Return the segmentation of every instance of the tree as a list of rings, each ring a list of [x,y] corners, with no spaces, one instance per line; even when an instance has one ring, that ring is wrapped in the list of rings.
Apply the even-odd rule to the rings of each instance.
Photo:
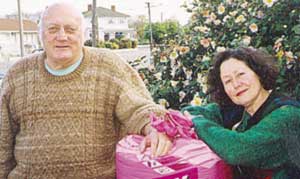
[[[152,32],[153,36],[154,44],[163,44],[167,42],[169,40],[175,38],[176,35],[180,34],[181,30],[181,28],[179,22],[175,20],[167,20],[167,21],[160,23],[162,22],[157,22],[152,24]],[[145,33],[145,38],[149,39],[150,37],[150,33],[149,24],[147,24],[144,29]]]
[[[129,27],[134,29],[137,33],[137,38],[139,41],[140,42],[144,42],[148,40],[145,40],[144,33],[144,28],[146,24],[146,17],[143,15],[141,15],[137,17],[138,18],[134,20],[129,23]]]

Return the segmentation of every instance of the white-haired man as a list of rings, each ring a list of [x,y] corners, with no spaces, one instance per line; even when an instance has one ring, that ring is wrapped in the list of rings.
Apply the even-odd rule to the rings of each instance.
[[[151,98],[142,81],[134,70],[118,56],[107,50],[83,47],[84,39],[83,19],[81,14],[73,5],[65,3],[57,3],[48,7],[44,12],[41,18],[40,35],[45,52],[31,55],[22,59],[9,70],[2,84],[0,107],[0,179],[55,179],[59,178],[66,179],[85,179],[89,178],[106,179],[115,179],[114,156],[116,142],[127,132],[148,135],[141,148],[144,148],[150,144],[154,155],[163,155],[170,149],[171,143],[166,134],[158,133],[149,126],[149,115],[152,111],[160,115],[166,111],[154,103]]]

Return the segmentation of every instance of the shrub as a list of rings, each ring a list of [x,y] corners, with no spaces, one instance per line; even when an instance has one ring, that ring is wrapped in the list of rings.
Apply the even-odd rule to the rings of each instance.
[[[120,49],[123,48],[131,48],[132,46],[130,39],[124,38],[122,40],[121,38],[119,45]]]
[[[176,36],[171,40],[166,42],[164,46],[153,49],[154,59],[157,63],[153,66],[138,71],[145,77],[145,81],[156,102],[159,102],[167,107],[178,109],[190,103],[197,104],[204,103],[209,100],[206,89],[206,80],[207,74],[211,66],[211,59],[214,53],[230,48],[235,48],[241,46],[251,46],[257,48],[262,48],[278,58],[280,64],[281,70],[278,80],[278,90],[300,100],[300,47],[299,43],[300,39],[300,0],[255,0],[251,1],[241,0],[193,0],[192,4],[187,4],[183,5],[191,15],[189,23],[186,27],[184,33]]]
[[[120,48],[136,48],[138,43],[136,39],[132,40],[125,38],[124,38],[120,40],[116,38],[112,39],[108,40],[110,41],[105,41],[99,40],[97,43],[96,47],[101,48],[119,49]],[[85,41],[84,45],[88,46],[92,46],[92,41],[93,40],[89,39]]]
[[[102,48],[106,48],[105,43],[104,41],[100,40],[97,44],[97,46],[95,47]]]
[[[113,43],[118,44],[120,43],[120,40],[116,38],[111,39],[109,41]]]
[[[104,44],[105,49],[106,48],[110,48],[111,50],[112,46],[113,43],[109,41],[105,41]]]
[[[119,45],[117,43],[113,42],[112,41],[111,48],[112,49],[119,49]]]
[[[131,41],[131,46],[132,48],[136,48],[138,44],[138,41],[134,39],[132,40]]]
[[[85,41],[84,44],[86,46],[90,46],[91,48],[92,44],[92,40],[90,39],[89,39]]]

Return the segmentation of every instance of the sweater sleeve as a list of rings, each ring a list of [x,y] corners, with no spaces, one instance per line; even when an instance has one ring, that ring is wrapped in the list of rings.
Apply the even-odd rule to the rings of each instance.
[[[142,134],[142,130],[150,121],[149,114],[153,112],[158,115],[162,115],[167,111],[163,107],[159,105],[154,103],[152,98],[145,85],[136,70],[133,69],[129,64],[125,62],[116,55],[115,58],[119,59],[118,67],[120,75],[114,79],[119,87],[119,92],[118,101],[116,107],[116,115],[121,124],[126,131],[124,132],[129,133]]]
[[[13,121],[11,118],[10,114],[9,105],[9,87],[7,78],[6,77],[3,81],[1,89],[0,104],[0,178],[2,179],[6,179],[8,175],[15,165],[15,162],[13,154],[14,148],[14,144],[15,130],[17,126]]]
[[[197,119],[203,118],[211,120],[219,124],[222,124],[222,117],[220,109],[218,105],[219,104],[213,103],[209,103],[209,104],[201,106],[188,106],[184,108],[181,110],[182,112],[186,111],[190,113],[193,117],[200,117]]]
[[[229,130],[210,120],[197,118],[193,119],[198,136],[206,142],[219,156],[230,164],[237,165],[251,166],[255,167],[268,169],[281,166],[289,161],[288,150],[286,144],[287,131],[297,131],[296,135],[300,135],[300,109],[292,106],[284,106],[275,110],[264,118],[257,125],[246,131],[241,133]]]

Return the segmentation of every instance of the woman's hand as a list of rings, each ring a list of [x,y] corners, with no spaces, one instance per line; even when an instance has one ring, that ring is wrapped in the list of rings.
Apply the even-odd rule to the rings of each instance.
[[[184,111],[183,113],[185,117],[186,117],[191,120],[193,117],[188,111]]]

